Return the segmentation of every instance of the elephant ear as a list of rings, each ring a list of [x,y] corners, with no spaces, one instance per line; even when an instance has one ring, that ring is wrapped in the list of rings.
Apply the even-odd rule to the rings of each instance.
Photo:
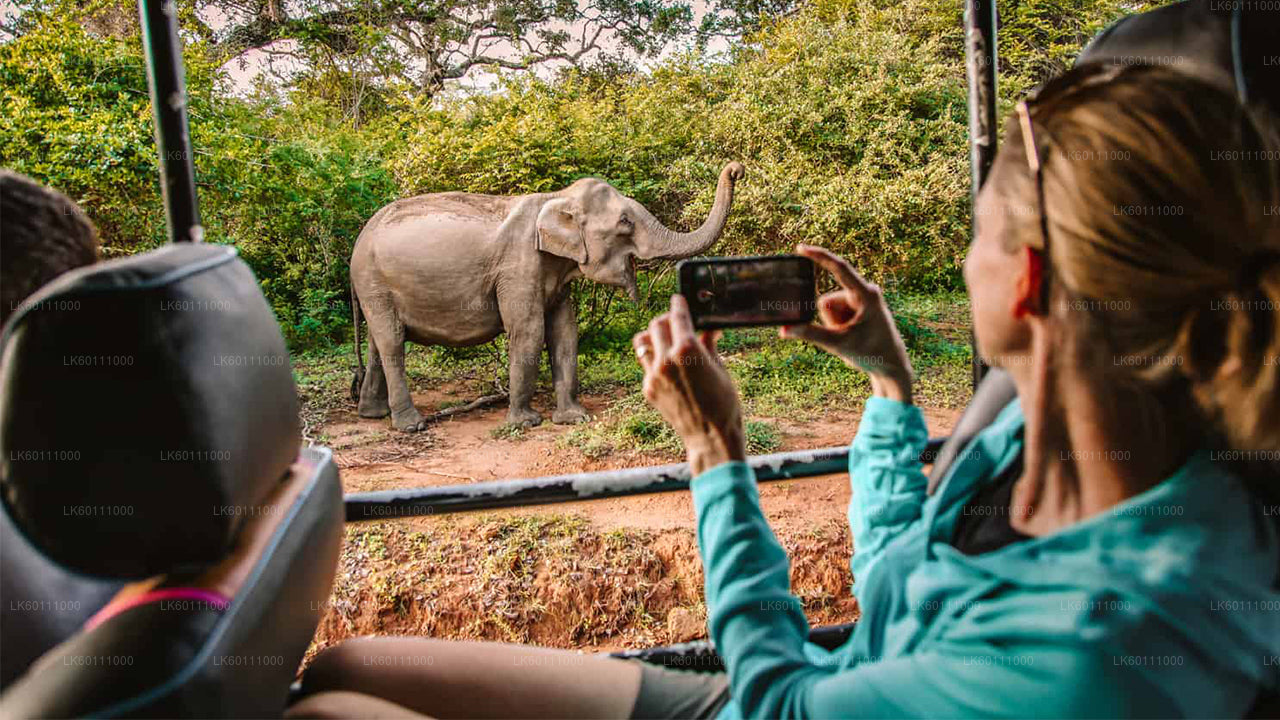
[[[587,262],[587,249],[584,234],[568,198],[558,198],[547,202],[540,211],[537,218],[537,249],[574,260],[579,265]]]

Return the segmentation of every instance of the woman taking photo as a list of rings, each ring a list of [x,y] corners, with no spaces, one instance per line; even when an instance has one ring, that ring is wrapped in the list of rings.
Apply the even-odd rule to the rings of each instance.
[[[1272,137],[1227,90],[1164,68],[1082,66],[1019,106],[976,209],[977,233],[964,267],[979,350],[987,364],[1008,370],[1018,396],[964,451],[932,497],[918,459],[928,433],[913,400],[908,356],[881,293],[845,261],[818,247],[798,248],[833,275],[841,288],[819,299],[819,324],[784,328],[781,334],[817,344],[870,376],[872,392],[850,451],[854,591],[863,613],[849,642],[831,653],[809,643],[801,602],[789,591],[788,560],[765,521],[746,456],[741,404],[709,334],[695,335],[682,298],[634,339],[647,398],[681,435],[695,476],[692,485],[705,578],[709,630],[728,672],[695,674],[560,651],[410,638],[374,638],[348,642],[322,653],[304,678],[307,698],[292,708],[293,715],[398,712],[450,717],[1021,717],[1242,716],[1262,691],[1280,689],[1280,505],[1262,493],[1280,481],[1259,463],[1280,450],[1280,312],[1280,186]]]

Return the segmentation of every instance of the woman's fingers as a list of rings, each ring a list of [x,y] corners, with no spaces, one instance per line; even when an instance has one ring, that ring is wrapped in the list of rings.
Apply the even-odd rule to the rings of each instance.
[[[655,355],[652,344],[652,340],[647,330],[636,334],[633,338],[633,344],[638,359],[642,367],[647,374],[651,371],[653,364]]]
[[[693,343],[699,343],[715,358],[716,352],[716,345],[721,333],[717,330],[695,333],[687,301],[683,295],[673,293],[670,308],[673,349],[677,349],[686,347],[692,350],[696,347]]]
[[[796,248],[798,254],[809,258],[832,274],[841,286],[860,295],[870,291],[870,285],[847,260],[821,247],[802,244],[798,244]]]
[[[818,314],[824,325],[831,328],[845,328],[856,324],[860,317],[864,305],[856,295],[849,291],[838,291],[823,295],[818,302]]]
[[[784,338],[797,339],[829,349],[834,347],[838,341],[839,334],[822,325],[814,324],[806,325],[788,325],[780,328],[780,336]]]
[[[664,313],[653,318],[649,326],[648,333],[650,337],[654,354],[655,369],[660,369],[667,360],[671,346],[670,314]]]
[[[783,338],[797,338],[830,349],[834,348],[840,341],[851,325],[855,324],[859,309],[850,302],[857,300],[851,291],[839,290],[822,295],[817,304],[819,322],[806,325],[792,325],[783,327],[780,334]]]
[[[695,350],[697,341],[695,337],[691,318],[686,299],[681,294],[673,294],[671,298],[670,311],[670,322],[672,349],[679,354]]]

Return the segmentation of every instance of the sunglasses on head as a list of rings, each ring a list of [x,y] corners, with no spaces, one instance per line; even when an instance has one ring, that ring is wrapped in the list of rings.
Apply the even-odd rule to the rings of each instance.
[[[1033,177],[1037,205],[1036,210],[1042,243],[1039,253],[1042,260],[1041,301],[1046,313],[1048,308],[1051,271],[1051,256],[1049,240],[1048,223],[1044,192],[1043,169],[1052,137],[1043,128],[1039,136],[1046,141],[1043,151],[1037,141],[1033,114],[1040,115],[1050,111],[1063,99],[1076,95],[1082,90],[1095,87],[1113,80],[1125,70],[1125,66],[1102,63],[1094,63],[1076,68],[1060,76],[1051,79],[1034,89],[1016,106],[1027,162]]]

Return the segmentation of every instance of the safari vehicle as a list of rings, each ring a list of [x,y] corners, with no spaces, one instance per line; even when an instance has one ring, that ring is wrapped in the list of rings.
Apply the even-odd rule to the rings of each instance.
[[[342,495],[337,466],[326,447],[299,447],[298,402],[284,341],[252,274],[231,248],[203,244],[184,102],[184,79],[176,17],[166,0],[140,0],[171,246],[156,251],[75,271],[44,287],[4,328],[0,434],[4,562],[26,585],[0,588],[6,615],[2,641],[6,664],[26,670],[5,686],[0,709],[5,717],[278,717],[290,701],[298,667],[327,604],[340,549],[343,523],[613,497],[630,494],[688,490],[689,469],[678,465],[463,485]],[[996,5],[990,0],[966,0],[965,27],[973,191],[980,187],[996,153]],[[974,365],[975,396],[950,437],[932,441],[922,460],[931,463],[931,493],[968,441],[1014,396],[1008,377]],[[848,466],[846,447],[752,457],[750,463],[762,481],[841,473]],[[718,670],[720,663],[709,642],[623,652],[617,655],[697,670]],[[814,629],[811,640],[831,649],[849,637],[852,624]],[[1224,19],[1237,58],[1243,32],[1239,12]],[[1162,38],[1130,33],[1130,48],[1156,53]],[[1280,715],[1280,698],[1259,697],[1253,715]],[[118,358],[68,372],[64,357]],[[1233,72],[1242,96],[1250,87],[1248,73],[1237,67]]]

